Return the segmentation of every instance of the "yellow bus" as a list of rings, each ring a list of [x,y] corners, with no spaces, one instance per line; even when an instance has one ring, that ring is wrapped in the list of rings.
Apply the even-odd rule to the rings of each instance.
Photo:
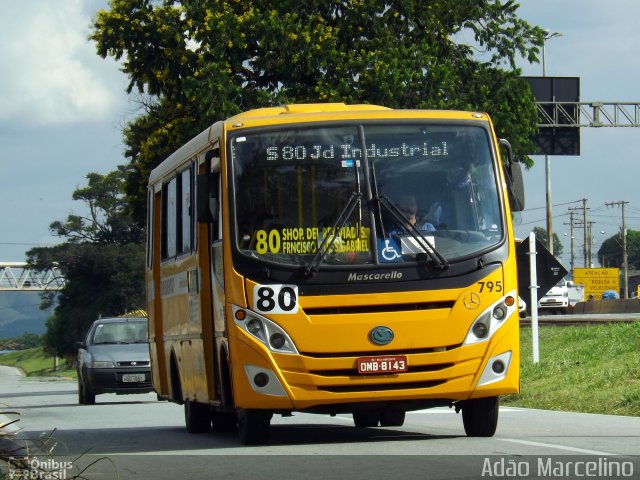
[[[407,411],[446,405],[462,412],[463,426],[468,436],[493,436],[498,420],[499,396],[519,392],[519,325],[516,260],[511,214],[523,206],[522,173],[506,141],[498,141],[487,113],[390,109],[374,105],[304,104],[253,110],[216,123],[182,146],[150,173],[148,197],[148,249],[146,274],[153,385],[159,397],[183,405],[188,432],[237,430],[243,444],[267,443],[273,415],[289,416],[294,412],[352,415],[356,427],[402,426]]]

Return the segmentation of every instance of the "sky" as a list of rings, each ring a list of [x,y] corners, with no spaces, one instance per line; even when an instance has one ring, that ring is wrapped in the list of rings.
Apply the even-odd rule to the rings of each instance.
[[[90,172],[107,173],[125,162],[121,131],[127,120],[136,116],[136,104],[125,92],[127,79],[113,60],[100,58],[95,52],[95,45],[87,40],[92,19],[98,10],[109,6],[107,0],[0,0],[0,202],[0,262],[24,261],[26,251],[32,246],[57,244],[61,239],[51,236],[48,227],[53,220],[64,220],[70,213],[83,214],[83,205],[70,199],[74,190],[86,184],[85,175]],[[604,7],[601,0],[520,0],[519,16],[530,23],[562,34],[546,43],[546,72],[548,76],[580,76],[581,101],[640,102],[640,61],[637,53],[640,49],[640,3],[636,0],[610,0]],[[581,156],[551,156],[551,198],[554,229],[565,249],[560,261],[568,267],[570,247],[569,209],[582,207],[582,199],[587,198],[588,221],[593,222],[593,253],[621,227],[621,207],[607,207],[606,203],[625,201],[626,228],[640,231],[640,163],[639,158],[640,128],[581,128]],[[535,166],[525,172],[526,208],[515,232],[524,238],[536,226],[546,228],[544,156],[534,156]],[[576,267],[582,267],[583,231],[574,228]],[[529,65],[520,61],[523,75],[542,76],[542,64]]]

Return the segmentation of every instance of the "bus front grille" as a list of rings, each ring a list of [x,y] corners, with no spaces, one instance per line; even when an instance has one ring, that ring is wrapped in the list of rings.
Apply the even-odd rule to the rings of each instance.
[[[393,312],[399,312],[420,311],[440,309],[452,309],[455,303],[454,301],[438,301],[436,302],[420,302],[380,305],[366,305],[344,306],[320,307],[305,308],[305,313],[309,316],[316,316],[346,314],[386,313]]]
[[[446,383],[446,380],[433,380],[431,381],[412,382],[404,383],[370,384],[353,384],[345,385],[323,386],[318,386],[317,390],[335,393],[373,392],[374,391],[392,391],[414,389],[432,388]]]
[[[351,377],[360,376],[355,368],[350,369],[322,370],[312,370],[308,373],[315,375],[325,377],[333,377],[346,376]],[[414,366],[409,366],[407,372],[408,373],[431,372],[443,370],[454,366],[454,363],[445,363],[441,364],[422,365]],[[382,373],[378,374],[370,374],[367,376],[372,377],[390,375],[387,373]]]

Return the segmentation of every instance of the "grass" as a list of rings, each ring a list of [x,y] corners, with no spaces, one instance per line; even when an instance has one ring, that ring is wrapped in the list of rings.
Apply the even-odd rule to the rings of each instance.
[[[35,348],[27,349],[0,355],[0,365],[13,366],[20,369],[28,376],[65,377],[76,378],[76,372],[74,368],[67,365],[63,359],[59,359],[59,366],[58,370],[54,370],[54,358],[44,352],[40,346]]]
[[[521,394],[503,398],[503,404],[531,408],[635,416],[640,416],[640,322],[596,325],[568,326],[539,326],[539,364],[534,364],[532,358],[532,328],[521,328]]]

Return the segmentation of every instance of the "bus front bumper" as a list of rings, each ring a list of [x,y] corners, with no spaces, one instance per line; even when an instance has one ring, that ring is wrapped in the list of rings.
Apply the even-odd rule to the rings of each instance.
[[[465,399],[519,393],[519,320],[516,315],[487,342],[461,346],[444,351],[406,354],[408,368],[407,372],[388,374],[359,374],[356,367],[358,356],[318,356],[283,354],[273,354],[242,331],[233,339],[235,344],[232,350],[232,365],[243,365],[233,370],[234,396],[236,407],[289,411],[319,411],[336,412],[352,410],[352,406],[367,403],[397,404],[408,410],[448,404]],[[396,355],[392,350],[381,354]]]

